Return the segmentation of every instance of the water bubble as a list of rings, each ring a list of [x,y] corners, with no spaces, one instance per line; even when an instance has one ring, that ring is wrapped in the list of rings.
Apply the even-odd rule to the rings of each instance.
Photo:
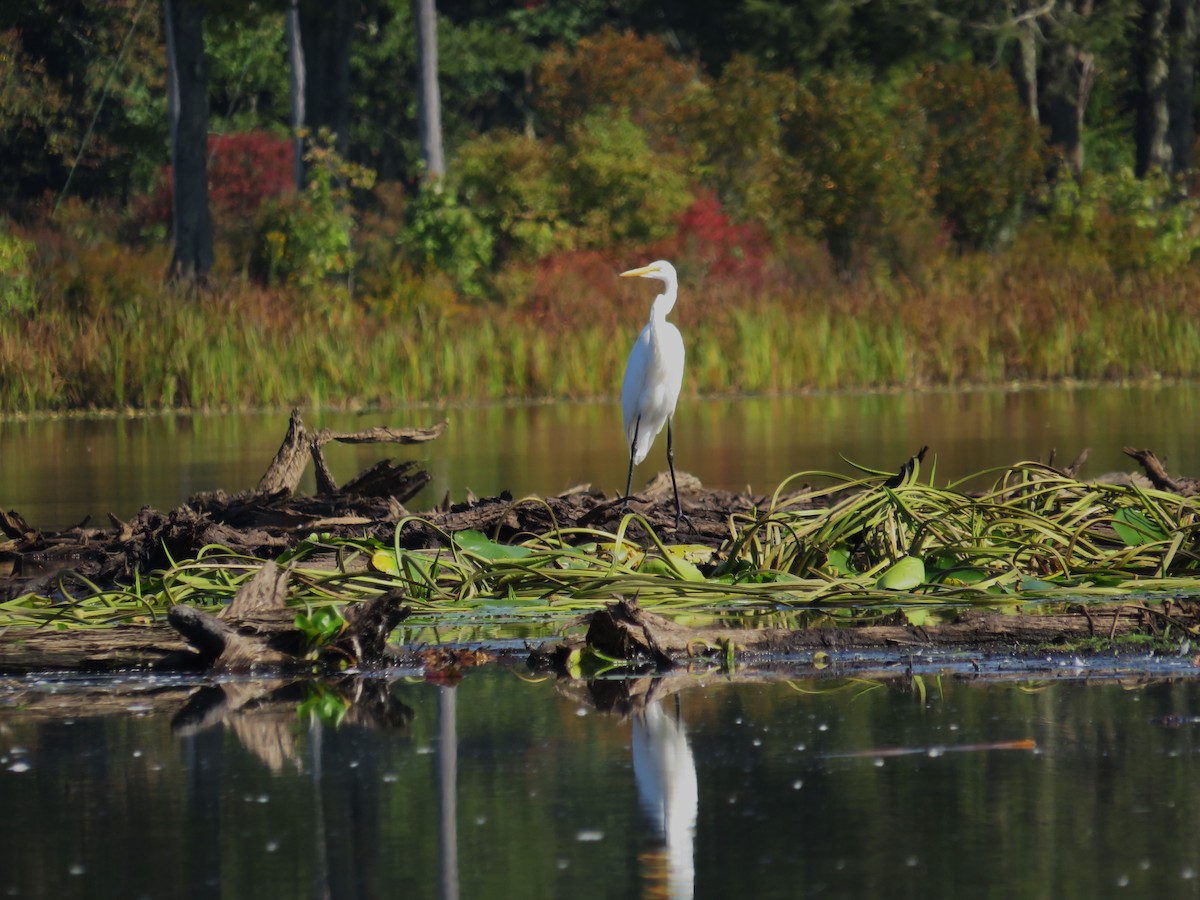
[[[905,865],[910,868],[919,865],[919,858],[915,854],[911,854],[905,858]]]
[[[1130,883],[1130,877],[1126,874],[1122,874],[1117,878],[1116,883],[1118,887],[1127,887]]]
[[[806,743],[799,743],[794,746],[794,749],[798,751],[802,751],[806,750]]]
[[[803,786],[803,779],[796,779],[792,784],[793,790],[800,790]]]
[[[9,767],[9,771],[15,773],[23,773],[29,771],[31,768],[30,764],[22,760],[15,762]]]
[[[943,753],[943,748],[934,746],[936,747],[930,747],[927,753],[930,758],[936,758],[940,757]]]
[[[1188,866],[1183,868],[1181,872],[1181,877],[1185,880],[1191,880],[1196,878],[1196,870],[1192,867]]]
[[[588,715],[588,711],[586,707],[581,706],[576,708],[575,715],[578,717],[584,717]]]
[[[381,779],[386,783],[393,783],[398,780],[398,776],[393,773],[385,773]]]
[[[757,747],[761,747],[763,742],[760,738],[756,738],[752,740],[752,746]]]
[[[271,840],[266,843],[265,848],[266,853],[273,853],[277,851],[280,846],[280,842],[277,840]]]
[[[826,732],[830,729],[827,723],[822,723],[817,726],[817,730],[821,732]]]
[[[486,824],[487,820],[486,816],[481,815],[476,817],[475,821],[477,826],[482,826]]]
[[[576,835],[576,840],[580,842],[597,842],[604,839],[604,831],[596,829],[578,831]]]
[[[876,768],[880,768],[884,767],[885,763],[884,759],[880,758],[876,758],[873,763]]]
[[[83,876],[86,872],[86,867],[80,863],[72,863],[68,869],[68,874],[75,876]]]
[[[264,804],[268,803],[270,799],[269,794],[259,794],[255,801],[260,804]]]

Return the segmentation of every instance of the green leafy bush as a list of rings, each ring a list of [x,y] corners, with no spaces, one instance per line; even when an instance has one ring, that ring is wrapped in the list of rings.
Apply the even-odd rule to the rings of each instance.
[[[644,244],[669,236],[675,228],[675,218],[687,208],[691,200],[686,173],[686,162],[680,157],[652,151],[644,132],[626,114],[598,111],[572,125],[567,134],[563,179],[569,186],[568,215],[577,227],[576,246],[583,248],[603,248],[624,243]]]
[[[565,185],[555,177],[552,151],[546,144],[531,137],[510,132],[493,132],[472,140],[460,148],[452,166],[467,206],[494,237],[496,262],[516,261],[530,263],[563,248],[569,236],[562,215],[567,193]]]
[[[964,247],[990,247],[1014,230],[1025,202],[1041,178],[1044,167],[1040,151],[1042,140],[1038,125],[1020,104],[1009,74],[972,63],[957,63],[923,68],[904,88],[905,98],[924,113],[925,129],[923,144],[932,167],[933,207],[947,223],[955,240]]]
[[[794,79],[788,74],[761,71],[749,57],[736,56],[727,64],[712,89],[697,93],[691,132],[703,155],[704,184],[714,190],[723,207],[735,218],[752,219],[770,227],[775,224],[777,195],[781,163],[781,133],[779,111],[798,89]]]
[[[417,196],[406,206],[406,220],[399,236],[400,250],[419,272],[439,272],[450,278],[458,288],[470,296],[482,293],[482,277],[487,271],[494,256],[494,235],[479,220],[468,206],[460,202],[453,186],[442,179],[424,182]]]
[[[36,309],[36,299],[32,274],[33,245],[12,232],[0,221],[0,316],[30,314]]]
[[[868,255],[868,248],[900,230],[927,223],[930,201],[927,173],[919,142],[920,128],[906,118],[885,88],[875,86],[866,75],[848,72],[840,74],[824,73],[815,76],[785,99],[781,115],[781,147],[785,156],[781,168],[778,213],[780,222],[824,240],[837,267],[844,271]]]
[[[293,283],[303,288],[313,288],[334,277],[343,277],[352,273],[355,263],[351,235],[354,222],[350,212],[349,195],[351,188],[369,189],[374,181],[374,172],[343,160],[334,149],[330,135],[321,135],[309,146],[306,156],[308,184],[299,195],[266,202],[262,207],[257,232],[257,244],[252,262],[254,270],[270,284]]]
[[[565,139],[581,120],[603,110],[624,111],[631,121],[643,130],[647,141],[657,152],[684,153],[690,152],[684,136],[693,113],[692,104],[704,80],[697,64],[673,57],[661,39],[606,28],[570,47],[559,45],[546,52],[536,73],[534,103],[541,129],[556,140]]]
[[[1114,273],[1179,269],[1200,258],[1200,199],[1187,196],[1183,188],[1158,170],[1138,180],[1127,166],[1112,173],[1085,173],[1079,178],[1063,178],[1047,189],[1046,223],[1052,234],[1063,244],[1084,244],[1103,256]]]

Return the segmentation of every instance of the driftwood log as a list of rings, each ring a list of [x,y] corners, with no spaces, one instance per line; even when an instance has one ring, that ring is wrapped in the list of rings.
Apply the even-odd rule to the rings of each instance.
[[[685,626],[640,607],[635,601],[621,600],[589,615],[586,637],[537,649],[530,658],[531,667],[563,670],[573,652],[587,647],[612,658],[650,665],[661,671],[696,660],[720,660],[731,654],[739,660],[816,651],[838,651],[873,648],[916,649],[963,647],[1009,651],[1075,642],[1089,638],[1111,639],[1134,634],[1161,635],[1167,625],[1175,626],[1179,635],[1194,633],[1200,623],[1200,602],[1131,603],[1098,610],[1082,606],[1060,614],[1011,615],[964,609],[952,622],[925,626],[905,625],[899,613],[891,623],[856,626],[828,626],[794,629],[758,629]]]
[[[328,643],[311,649],[307,635],[295,626],[296,610],[285,605],[289,572],[269,561],[237,593],[231,604],[216,615],[195,607],[173,606],[168,613],[168,622],[188,641],[197,656],[192,667],[221,672],[234,672],[258,669],[323,668],[335,671],[344,665],[366,668],[386,666],[394,662],[386,642],[391,633],[410,612],[400,592],[392,592],[360,604],[344,607],[345,629]]]
[[[426,442],[439,438],[448,424],[445,420],[429,428],[394,428],[381,426],[357,432],[336,432],[326,428],[313,433],[305,427],[299,409],[293,409],[285,438],[275,457],[257,485],[255,493],[263,497],[281,492],[289,495],[295,491],[310,458],[315,468],[318,495],[335,494],[338,489],[323,455],[322,446],[333,441],[344,443],[368,443],[391,442],[405,444]],[[368,477],[364,472],[355,480],[359,486],[347,492],[368,496],[380,496],[384,494],[365,492],[362,487],[369,486],[378,491],[389,483],[377,473]],[[428,483],[427,477],[406,484],[397,492],[393,483],[385,494],[394,496],[403,503]]]

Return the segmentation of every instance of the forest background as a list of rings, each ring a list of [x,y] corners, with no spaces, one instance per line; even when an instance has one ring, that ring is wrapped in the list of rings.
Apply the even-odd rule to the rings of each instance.
[[[417,22],[430,0],[106,0],[26,0],[0,8],[0,412],[105,408],[364,406],[520,397],[611,397],[651,296],[615,273],[663,256],[681,271],[680,323],[690,354],[684,390],[696,393],[933,386],[1038,381],[1195,377],[1200,375],[1200,203],[1194,174],[1197,0],[898,0],[694,0],[438,0],[435,16],[439,133],[428,133],[430,79],[422,81]]]

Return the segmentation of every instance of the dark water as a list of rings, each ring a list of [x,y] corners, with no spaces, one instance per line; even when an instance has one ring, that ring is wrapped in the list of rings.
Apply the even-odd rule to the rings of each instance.
[[[1162,717],[1200,714],[1200,684],[1193,680],[981,681],[927,673],[921,681],[780,679],[742,684],[689,675],[656,685],[661,694],[631,718],[598,710],[650,689],[650,683],[573,686],[519,678],[515,671],[494,668],[473,673],[454,689],[407,678],[350,687],[369,697],[335,724],[297,713],[297,700],[320,706],[316,688],[240,683],[206,688],[207,720],[191,685],[140,681],[135,696],[122,698],[114,681],[46,686],[7,682],[0,694],[0,894],[30,897],[709,897],[1179,897],[1200,893],[1200,725],[1163,725]]]
[[[785,477],[802,470],[850,471],[842,456],[865,466],[893,470],[923,445],[930,445],[939,483],[1021,460],[1047,459],[1053,450],[1064,465],[1086,446],[1092,451],[1084,476],[1133,468],[1121,446],[1150,447],[1177,473],[1200,474],[1200,390],[1188,383],[1152,386],[1040,390],[683,399],[675,419],[677,464],[710,487],[769,493]],[[144,504],[170,509],[196,491],[222,489],[234,492],[255,486],[286,431],[286,413],[194,415],[140,418],[0,421],[0,507],[19,510],[32,524],[44,528],[69,527],[89,515],[101,523],[109,512],[128,519]],[[430,508],[448,494],[461,501],[469,488],[482,497],[507,489],[517,494],[550,494],[587,481],[611,493],[623,489],[628,458],[615,402],[397,410],[381,414],[307,414],[307,424],[353,430],[380,424],[425,426],[446,417],[450,427],[440,440],[419,446],[329,446],[328,454],[335,477],[343,481],[379,458],[394,457],[419,460],[435,479],[410,505],[415,510]],[[636,476],[639,485],[665,466],[665,441],[660,438]]]

